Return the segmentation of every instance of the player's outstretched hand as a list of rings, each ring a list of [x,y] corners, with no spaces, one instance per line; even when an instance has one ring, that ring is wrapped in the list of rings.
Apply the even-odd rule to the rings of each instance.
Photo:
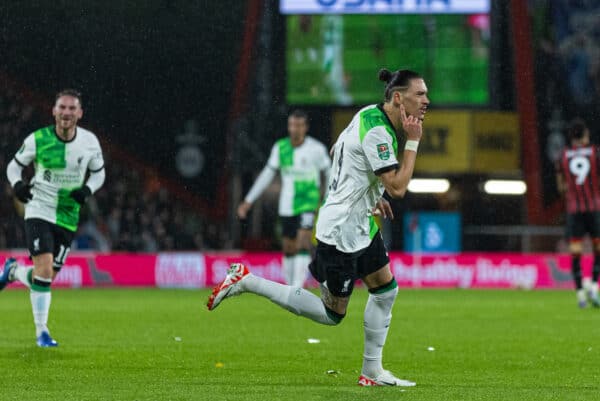
[[[238,217],[243,220],[247,218],[247,215],[252,205],[251,203],[244,201],[238,206],[237,213]]]
[[[372,214],[376,216],[381,216],[385,218],[389,218],[390,220],[394,220],[394,216],[393,211],[390,204],[386,199],[382,198],[377,202],[377,203],[373,210],[372,209]]]
[[[407,140],[412,140],[419,141],[422,136],[422,121],[416,117],[411,115],[407,116],[406,111],[403,104],[400,105],[400,110],[403,128],[407,135]]]
[[[70,196],[72,198],[76,201],[81,205],[83,205],[88,197],[92,194],[90,188],[85,185],[82,187],[71,191]]]
[[[14,191],[15,195],[20,202],[26,203],[31,200],[33,196],[31,192],[31,187],[32,189],[33,185],[24,183],[23,181],[18,181],[14,186]]]

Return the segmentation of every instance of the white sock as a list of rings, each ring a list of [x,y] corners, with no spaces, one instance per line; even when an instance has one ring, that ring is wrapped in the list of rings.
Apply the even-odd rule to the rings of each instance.
[[[587,297],[586,294],[585,289],[580,289],[576,291],[577,297],[577,298],[579,302],[585,302],[587,301]]]
[[[36,336],[39,337],[43,331],[49,332],[47,325],[49,312],[51,301],[51,296],[50,287],[52,280],[48,278],[43,278],[38,276],[34,276],[30,296],[34,321],[36,328]]]
[[[288,283],[294,287],[298,287],[303,288],[308,274],[308,266],[311,262],[311,258],[309,254],[297,254],[294,258],[294,271],[292,280]]]
[[[31,281],[30,272],[32,269],[31,267],[27,267],[19,265],[18,265],[15,270],[13,274],[14,274],[14,278],[22,283],[29,288],[31,288]]]
[[[383,373],[382,360],[382,353],[385,343],[392,315],[391,312],[398,290],[395,281],[393,283],[394,287],[382,293],[371,293],[366,304],[364,316],[364,332],[365,338],[363,359],[362,374],[372,378],[376,377]]]
[[[291,285],[293,280],[295,260],[295,256],[286,256],[284,255],[282,262],[282,267],[284,279],[287,284]]]
[[[276,304],[289,311],[297,315],[306,317],[316,322],[327,325],[336,325],[342,320],[334,316],[330,317],[321,299],[315,295],[301,288],[297,288],[281,284],[250,274],[240,283],[244,291],[253,293],[267,298]]]
[[[598,282],[592,282],[590,288],[591,295],[592,299],[597,299],[598,297]]]

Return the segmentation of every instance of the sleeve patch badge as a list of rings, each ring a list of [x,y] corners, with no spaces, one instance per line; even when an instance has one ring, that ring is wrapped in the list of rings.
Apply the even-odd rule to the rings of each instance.
[[[386,143],[382,143],[376,145],[379,158],[382,160],[388,160],[390,156],[389,145]]]

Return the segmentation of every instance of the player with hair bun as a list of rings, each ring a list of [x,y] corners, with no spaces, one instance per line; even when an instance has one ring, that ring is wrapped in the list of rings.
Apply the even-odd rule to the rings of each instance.
[[[393,218],[391,207],[382,197],[385,190],[392,198],[401,198],[405,194],[414,169],[418,146],[422,133],[422,125],[429,103],[427,86],[420,74],[409,70],[390,71],[382,68],[378,78],[385,83],[384,102],[363,107],[339,136],[333,148],[333,162],[327,199],[319,210],[319,217],[316,228],[317,250],[309,268],[311,273],[320,284],[321,298],[306,290],[280,284],[255,276],[241,263],[233,263],[224,281],[215,288],[208,301],[208,310],[214,310],[223,299],[246,292],[263,296],[295,314],[325,325],[338,325],[344,318],[355,280],[360,279],[370,291],[364,314],[364,348],[362,370],[357,384],[364,386],[415,386],[414,382],[400,379],[382,367],[382,353],[391,320],[391,313],[398,290],[396,281],[390,269],[389,258],[373,215],[380,214],[385,218]],[[407,138],[401,163],[397,157],[399,141],[397,135],[403,132]]]

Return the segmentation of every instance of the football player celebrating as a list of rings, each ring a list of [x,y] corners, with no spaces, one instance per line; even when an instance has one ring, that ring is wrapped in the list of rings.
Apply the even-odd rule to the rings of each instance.
[[[282,226],[283,270],[285,280],[289,285],[302,287],[307,276],[315,214],[320,204],[322,183],[328,180],[331,162],[326,148],[322,143],[311,137],[306,135],[309,127],[307,114],[300,110],[295,110],[288,116],[288,136],[277,141],[272,148],[267,164],[261,172],[244,200],[238,207],[238,217],[245,219],[252,205],[273,180],[277,171],[281,174],[282,184],[279,200],[279,218]]]
[[[30,296],[36,330],[37,345],[41,347],[54,347],[59,344],[51,337],[47,325],[51,299],[51,284],[65,262],[78,225],[80,209],[88,197],[101,187],[105,179],[104,164],[101,148],[97,137],[91,132],[76,125],[83,115],[80,92],[68,89],[57,93],[52,113],[55,120],[55,125],[39,129],[26,137],[23,144],[7,167],[7,175],[17,198],[25,204],[25,225],[27,246],[35,267],[20,266],[13,258],[7,260],[0,275],[0,290],[9,283],[18,280],[30,289]],[[30,182],[23,182],[22,170],[33,162],[35,173]],[[86,175],[89,171],[89,177],[86,182]]]
[[[365,107],[359,111],[338,138],[333,149],[333,165],[327,198],[320,210],[316,229],[317,245],[316,254],[309,267],[312,274],[320,284],[321,298],[301,288],[283,285],[255,276],[242,264],[233,264],[223,282],[216,286],[208,301],[208,310],[214,310],[225,298],[247,292],[263,296],[276,304],[296,314],[325,325],[338,325],[344,318],[355,280],[361,279],[368,289],[369,296],[364,313],[364,349],[362,371],[358,381],[360,386],[415,386],[414,382],[400,379],[382,367],[382,353],[391,320],[391,312],[398,291],[397,284],[390,268],[389,258],[373,216],[376,212],[393,219],[390,204],[381,199],[385,190],[394,198],[403,198],[413,173],[419,141],[422,135],[422,123],[429,104],[427,87],[421,75],[409,70],[390,71],[383,68],[378,77],[386,83],[383,103]],[[407,135],[402,161],[397,160],[398,143],[397,134],[401,129]]]

